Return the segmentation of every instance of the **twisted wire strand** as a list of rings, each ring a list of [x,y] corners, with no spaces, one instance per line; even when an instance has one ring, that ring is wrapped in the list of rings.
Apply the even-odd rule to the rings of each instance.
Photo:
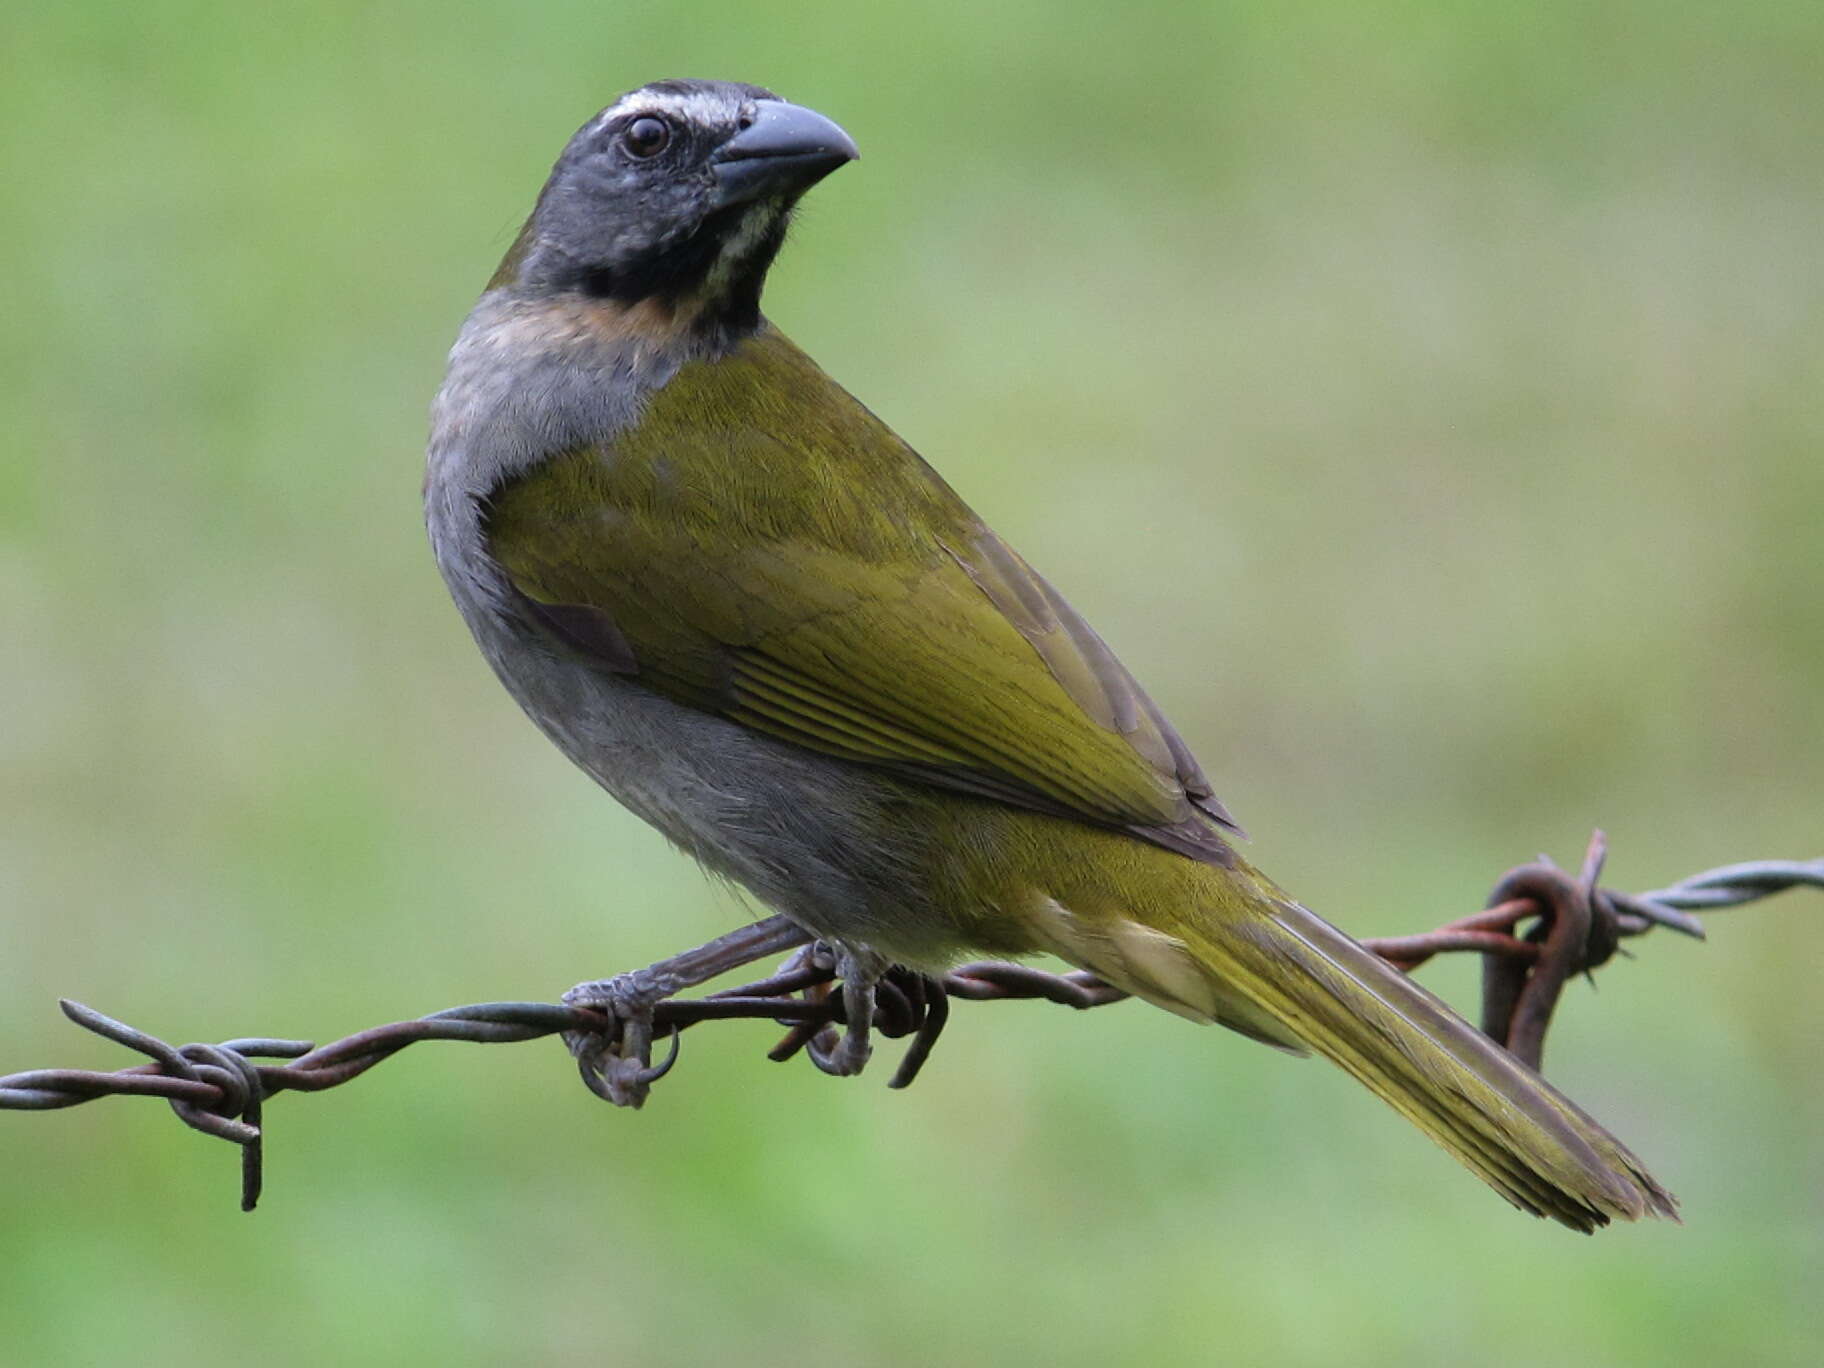
[[[0,1110],[54,1110],[113,1096],[162,1096],[186,1125],[241,1147],[243,1210],[252,1210],[261,1190],[262,1103],[282,1091],[317,1092],[343,1085],[412,1044],[429,1039],[508,1044],[562,1034],[601,1041],[609,1052],[620,1047],[626,1023],[587,1007],[507,1000],[466,1005],[365,1030],[320,1047],[296,1039],[246,1038],[177,1047],[74,1001],[59,1000],[65,1015],[80,1027],[148,1057],[148,1063],[113,1071],[38,1069],[0,1077]],[[1534,1066],[1563,982],[1607,962],[1620,942],[1663,926],[1702,939],[1705,927],[1694,914],[1741,906],[1800,886],[1824,890],[1824,860],[1743,862],[1700,872],[1665,888],[1631,895],[1597,887],[1606,847],[1598,831],[1577,877],[1544,860],[1512,870],[1497,885],[1491,906],[1426,933],[1362,942],[1407,972],[1439,953],[1475,953],[1484,957],[1484,1030]],[[915,1079],[949,1018],[949,1001],[1044,1000],[1082,1010],[1118,1003],[1128,995],[1084,971],[1057,973],[1010,962],[984,960],[933,977],[896,967],[879,984],[874,1027],[889,1038],[913,1038],[888,1086],[902,1089]],[[650,1026],[671,1035],[671,1056],[645,1071],[654,1080],[675,1064],[680,1033],[692,1026],[714,1020],[767,1019],[790,1028],[768,1057],[783,1061],[802,1051],[822,1062],[845,1011],[830,956],[801,952],[774,976],[696,999],[668,998],[652,1007]],[[1554,925],[1580,919],[1588,922],[1588,934],[1575,940],[1550,934]]]
[[[1622,907],[1649,915],[1653,912],[1708,911],[1739,905],[1796,887],[1805,886],[1824,889],[1824,858],[1808,861],[1769,860],[1745,862],[1715,868],[1687,878],[1666,888],[1632,895],[1613,895]]]

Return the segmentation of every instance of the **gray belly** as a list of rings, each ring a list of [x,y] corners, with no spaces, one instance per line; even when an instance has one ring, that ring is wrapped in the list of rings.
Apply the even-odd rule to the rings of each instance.
[[[479,644],[506,688],[546,735],[601,786],[708,869],[732,879],[821,937],[868,946],[898,961],[933,966],[951,960],[962,947],[927,895],[933,851],[903,782],[859,766],[812,753],[661,697],[628,680],[566,655],[539,636],[535,626],[504,619],[492,605],[461,603]]]
[[[467,444],[454,440],[465,424],[445,414],[432,440],[426,490],[427,529],[445,582],[482,651],[507,689],[551,740],[604,788],[708,869],[742,884],[768,905],[820,936],[876,950],[903,963],[933,967],[952,961],[965,947],[931,895],[936,867],[951,854],[935,847],[923,793],[885,774],[778,742],[737,724],[676,704],[569,652],[520,615],[515,596],[485,548],[478,501],[497,482],[500,460],[481,461]],[[448,399],[453,381],[438,404],[461,409]]]

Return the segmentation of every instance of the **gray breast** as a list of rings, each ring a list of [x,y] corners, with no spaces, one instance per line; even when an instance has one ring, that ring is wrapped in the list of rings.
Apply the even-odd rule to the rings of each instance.
[[[610,437],[634,419],[658,372],[608,355],[593,355],[574,337],[536,337],[525,312],[490,294],[471,315],[451,354],[448,376],[434,406],[425,488],[426,523],[436,558],[451,595],[496,675],[537,726],[580,768],[707,868],[735,880],[821,935],[901,950],[903,957],[933,958],[941,930],[921,893],[927,863],[918,832],[904,827],[901,783],[871,770],[819,756],[661,697],[570,650],[531,615],[487,550],[483,512],[489,493],[552,455]]]

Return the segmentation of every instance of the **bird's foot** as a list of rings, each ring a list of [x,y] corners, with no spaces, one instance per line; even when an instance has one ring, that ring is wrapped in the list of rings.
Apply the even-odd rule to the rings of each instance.
[[[817,942],[793,957],[793,967],[807,962],[831,969],[839,981],[845,1026],[839,1033],[833,1026],[820,1031],[805,1046],[813,1064],[828,1075],[843,1077],[859,1075],[872,1055],[872,1032],[877,1002],[876,987],[890,966],[887,960],[872,952]]]
[[[662,1064],[652,1064],[656,1009],[664,1000],[732,969],[805,942],[808,934],[784,917],[773,917],[724,935],[700,947],[636,971],[578,984],[563,995],[563,1004],[600,1014],[605,1020],[602,1027],[569,1031],[562,1037],[576,1059],[583,1082],[596,1095],[616,1105],[638,1108],[644,1103],[652,1085],[674,1065],[678,1051],[678,1026],[670,1026],[671,1048]]]
[[[616,1105],[640,1108],[654,1083],[670,1069],[678,1055],[678,1032],[672,1027],[670,1052],[659,1066],[652,1063],[654,1013],[658,1003],[679,990],[652,967],[607,979],[578,984],[563,995],[563,1004],[600,1013],[611,1023],[606,1030],[565,1032],[563,1039],[576,1059],[583,1082],[596,1095]]]

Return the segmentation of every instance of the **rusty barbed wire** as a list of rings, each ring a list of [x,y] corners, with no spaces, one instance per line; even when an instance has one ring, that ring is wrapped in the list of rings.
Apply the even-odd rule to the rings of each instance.
[[[62,1011],[75,1024],[148,1057],[149,1063],[110,1072],[46,1068],[0,1077],[0,1110],[53,1110],[114,1096],[162,1096],[186,1125],[241,1147],[243,1210],[253,1210],[261,1191],[262,1105],[281,1091],[318,1092],[342,1085],[419,1040],[513,1043],[559,1034],[594,1040],[613,1051],[627,1038],[626,1023],[590,1008],[537,1002],[483,1002],[371,1028],[321,1047],[292,1039],[246,1038],[176,1047],[81,1004],[62,999]],[[1607,846],[1600,831],[1593,836],[1580,871],[1573,876],[1544,858],[1504,874],[1483,910],[1416,936],[1365,939],[1363,944],[1407,973],[1439,954],[1474,953],[1483,956],[1482,1029],[1535,1069],[1540,1065],[1544,1035],[1566,981],[1607,963],[1627,940],[1663,926],[1702,939],[1705,927],[1693,913],[1718,911],[1803,885],[1824,890],[1824,860],[1746,862],[1712,869],[1650,893],[1626,894],[1598,887]],[[1058,973],[1009,962],[983,960],[934,977],[895,966],[878,985],[874,1028],[889,1039],[912,1038],[888,1086],[901,1089],[914,1081],[949,1019],[949,1001],[1045,1000],[1085,1011],[1124,1000],[1128,995],[1086,971]],[[768,1019],[790,1028],[768,1058],[781,1061],[803,1052],[826,1071],[844,1010],[833,954],[806,944],[773,976],[699,998],[658,1001],[645,1024],[671,1038],[667,1059],[645,1070],[648,1084],[673,1067],[682,1031],[706,1021]],[[781,917],[756,925],[755,943],[801,939]]]

